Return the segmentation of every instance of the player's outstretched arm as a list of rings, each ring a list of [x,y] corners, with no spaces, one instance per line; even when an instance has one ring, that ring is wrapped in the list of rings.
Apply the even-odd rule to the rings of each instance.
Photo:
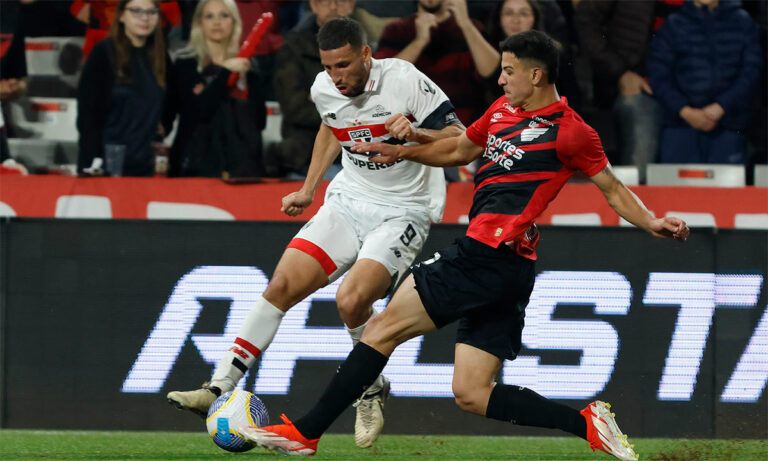
[[[391,163],[401,159],[409,160],[431,166],[454,166],[468,164],[482,154],[483,148],[473,143],[467,138],[466,134],[462,132],[459,136],[444,138],[431,143],[425,144],[406,146],[381,143],[359,143],[352,146],[353,152],[362,153],[369,152],[378,154],[370,157],[371,161],[378,163]]]
[[[398,113],[387,119],[385,126],[390,134],[395,138],[411,142],[416,142],[422,144],[433,142],[440,139],[457,136],[465,131],[465,127],[459,123],[446,126],[439,130],[417,127],[412,124],[404,114]]]
[[[341,151],[341,146],[331,130],[327,125],[321,123],[320,127],[316,136],[309,168],[302,188],[298,191],[283,197],[281,211],[290,216],[296,216],[302,213],[306,208],[312,204],[315,193],[323,177],[329,168]]]
[[[683,242],[687,240],[690,230],[682,219],[674,217],[656,218],[648,211],[640,199],[621,182],[613,173],[611,168],[608,164],[603,170],[590,178],[598,187],[606,198],[610,206],[622,217],[634,225],[647,231],[656,237],[665,238],[670,237]]]

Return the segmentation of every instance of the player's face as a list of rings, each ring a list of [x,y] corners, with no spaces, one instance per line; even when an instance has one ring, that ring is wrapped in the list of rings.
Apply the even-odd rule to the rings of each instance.
[[[504,3],[500,13],[500,25],[506,36],[511,36],[521,32],[532,30],[535,20],[534,12],[528,0],[506,0]]]
[[[320,27],[330,20],[341,17],[349,17],[355,9],[355,0],[310,0],[310,7],[317,18],[317,22]]]
[[[534,68],[528,65],[527,61],[520,61],[513,53],[507,52],[502,52],[501,71],[498,81],[499,86],[503,88],[507,101],[514,107],[522,106],[525,101],[530,98],[534,91],[533,76]]]
[[[321,62],[332,80],[338,91],[343,95],[349,97],[353,97],[361,94],[368,79],[371,63],[371,49],[366,45],[358,49],[354,48],[348,43],[343,47],[331,50],[320,50]]]
[[[204,6],[201,19],[201,25],[205,39],[214,42],[228,43],[232,35],[234,27],[234,18],[224,3],[219,0],[212,0]]]

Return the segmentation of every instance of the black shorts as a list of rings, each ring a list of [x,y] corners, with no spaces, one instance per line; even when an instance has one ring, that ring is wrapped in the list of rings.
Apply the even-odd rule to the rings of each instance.
[[[456,342],[467,344],[485,351],[502,359],[514,360],[521,349],[521,334],[524,323],[524,312],[534,285],[535,277],[534,261],[522,257],[505,245],[498,248],[491,247],[465,236],[437,253],[435,257],[415,265],[412,269],[416,289],[429,316],[438,328],[460,319]]]

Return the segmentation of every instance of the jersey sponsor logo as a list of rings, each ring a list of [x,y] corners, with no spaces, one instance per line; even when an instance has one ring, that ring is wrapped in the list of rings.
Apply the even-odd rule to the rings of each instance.
[[[523,158],[525,151],[516,146],[512,143],[510,141],[499,138],[492,134],[488,136],[487,145],[483,158],[486,158],[496,163],[500,166],[510,171],[514,163],[514,160],[519,160]]]
[[[374,113],[373,113],[372,117],[386,117],[391,115],[391,112],[386,110],[382,105],[377,105],[374,109]]]
[[[515,112],[516,114],[516,109],[512,107],[509,103],[504,103],[502,107],[506,109],[510,112],[514,114]]]
[[[372,170],[380,170],[389,168],[393,166],[398,163],[402,162],[404,159],[401,158],[394,162],[388,163],[378,163],[365,160],[358,159],[356,158],[348,152],[346,152],[348,158],[353,164],[359,168],[363,169]]]
[[[551,121],[537,115],[535,115],[531,118],[540,124],[543,124],[552,127],[556,125]]]
[[[426,93],[431,94],[436,94],[436,91],[434,87],[431,83],[424,79],[420,79],[419,84],[419,88]]]
[[[495,123],[503,116],[502,113],[498,112],[497,112],[493,114],[491,119],[491,123]]]
[[[350,139],[355,142],[371,142],[373,138],[372,134],[370,129],[366,128],[356,130],[352,130],[348,132]]]

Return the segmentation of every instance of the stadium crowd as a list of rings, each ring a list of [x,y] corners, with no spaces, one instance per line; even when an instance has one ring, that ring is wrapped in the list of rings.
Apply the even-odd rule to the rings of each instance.
[[[18,99],[53,91],[50,86],[29,85],[24,48],[25,37],[84,37],[82,50],[60,54],[60,62],[77,68],[77,128],[79,132],[78,175],[155,175],[236,178],[277,177],[300,178],[306,174],[320,117],[310,99],[310,88],[317,73],[323,71],[315,37],[321,25],[336,17],[351,17],[363,24],[376,59],[396,57],[411,62],[448,94],[462,123],[469,127],[502,92],[497,83],[500,59],[498,42],[507,37],[533,28],[555,38],[562,51],[557,89],[600,135],[612,165],[637,165],[641,180],[648,163],[718,163],[750,166],[766,162],[766,8],[766,1],[710,0],[235,0],[4,0],[0,6],[0,94],[2,135],[0,161],[14,157],[6,139],[25,136],[8,108]],[[251,56],[239,56],[241,45],[262,13],[272,13],[274,19]],[[268,117],[267,106],[283,115],[279,141],[262,138]],[[471,166],[445,169],[448,181],[470,180],[474,174]],[[328,175],[341,168],[338,162]]]

